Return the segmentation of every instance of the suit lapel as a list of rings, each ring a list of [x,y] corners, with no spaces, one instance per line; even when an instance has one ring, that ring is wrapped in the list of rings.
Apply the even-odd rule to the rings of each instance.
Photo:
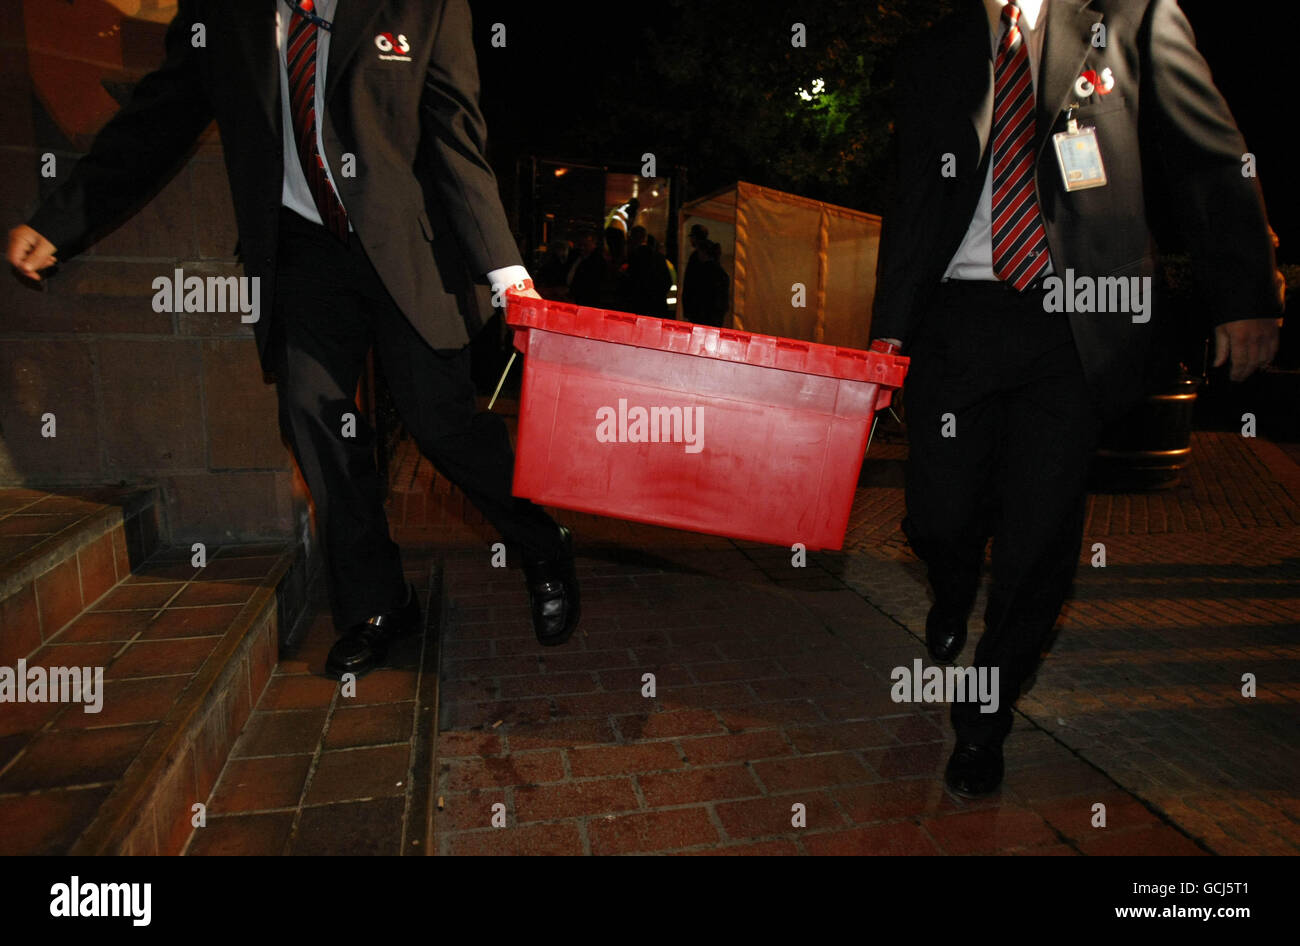
[[[389,4],[368,0],[339,0],[331,34],[325,93],[326,104],[331,99],[350,61],[367,38],[373,39],[376,31],[371,24]]]
[[[982,76],[982,81],[974,80],[969,83],[971,95],[966,107],[978,141],[978,154],[983,157],[991,132],[994,103],[994,63],[987,16],[982,2],[972,2],[967,5],[958,48],[965,58],[960,67],[960,75],[971,77]]]
[[[277,138],[281,133],[280,96],[280,75],[275,30],[276,7],[283,0],[221,0],[211,6],[219,7],[214,16],[237,16],[241,25],[248,27],[240,32],[249,74],[253,77],[258,96],[259,111]],[[241,68],[240,64],[228,63],[223,68],[232,69]]]
[[[1093,25],[1103,20],[1101,11],[1090,9],[1092,0],[1054,0],[1046,19],[1046,30],[1039,76],[1039,90],[1036,107],[1036,125],[1041,147],[1060,112],[1068,105],[1074,82],[1082,71],[1091,45]]]

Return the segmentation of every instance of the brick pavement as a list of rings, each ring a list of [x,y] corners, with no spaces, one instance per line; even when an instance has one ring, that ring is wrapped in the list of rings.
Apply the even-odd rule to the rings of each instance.
[[[1300,850],[1300,764],[1297,760],[1300,714],[1300,467],[1278,446],[1226,433],[1194,434],[1193,460],[1178,489],[1143,495],[1099,495],[1091,497],[1080,570],[1073,599],[1065,609],[1057,642],[1019,708],[1024,716],[1046,734],[1104,772],[1217,854],[1293,854]],[[903,502],[900,488],[884,486],[861,490],[855,507],[853,549],[841,573],[846,583],[921,639],[928,602],[922,571],[896,529]],[[1254,673],[1259,687],[1254,699],[1242,696],[1242,674]],[[1105,544],[1106,567],[1092,568],[1092,545]],[[969,656],[977,641],[978,622],[973,620]]]
[[[563,648],[540,648],[533,639],[520,572],[491,567],[492,534],[454,502],[412,503],[415,491],[394,498],[405,510],[395,534],[406,550],[408,574],[422,581],[435,561],[445,569],[441,640],[405,656],[402,666],[362,680],[366,699],[350,707],[317,673],[333,634],[316,627],[301,653],[283,662],[209,802],[209,823],[188,852],[825,854],[830,853],[1294,853],[1297,845],[1296,712],[1300,470],[1275,447],[1226,435],[1197,435],[1194,464],[1180,489],[1154,495],[1094,497],[1087,540],[1107,543],[1107,568],[1083,568],[1060,638],[1018,713],[1007,747],[1008,776],[1000,793],[977,802],[946,793],[939,778],[951,745],[944,706],[892,702],[889,671],[925,656],[921,636],[928,597],[918,564],[902,542],[901,446],[873,444],[844,553],[815,554],[798,570],[785,550],[563,512],[577,533],[585,617],[579,634]],[[429,707],[412,688],[428,686],[434,654],[441,655],[436,761],[420,756]],[[1239,696],[1245,671],[1259,678],[1255,700]],[[1091,825],[1096,803],[1106,805],[1107,827]],[[423,819],[425,795],[433,805],[431,836]],[[655,696],[642,695],[646,673],[655,674]]]
[[[584,625],[567,647],[542,649],[533,640],[517,571],[491,568],[487,544],[446,557],[447,624],[443,640],[434,850],[446,854],[853,854],[1203,852],[1192,839],[1049,734],[1020,718],[1009,742],[1008,779],[1000,794],[978,801],[963,801],[945,792],[939,778],[950,748],[944,707],[892,702],[888,671],[925,655],[917,639],[846,586],[839,574],[852,556],[815,556],[806,569],[793,569],[784,550],[565,513],[578,534]],[[1110,826],[1099,830],[1088,823],[1094,803],[1106,804]],[[654,674],[657,691],[644,696],[644,674]]]

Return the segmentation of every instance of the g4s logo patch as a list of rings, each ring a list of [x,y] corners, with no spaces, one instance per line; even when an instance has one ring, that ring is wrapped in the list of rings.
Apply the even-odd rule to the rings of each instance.
[[[391,32],[383,32],[375,36],[374,42],[379,52],[379,59],[387,61],[393,60],[402,61],[410,61],[409,53],[411,46],[405,34],[395,34]]]
[[[1086,70],[1075,80],[1074,91],[1079,98],[1086,98],[1091,96],[1095,93],[1104,96],[1109,94],[1114,87],[1115,82],[1111,68],[1107,67],[1099,73],[1091,69]]]

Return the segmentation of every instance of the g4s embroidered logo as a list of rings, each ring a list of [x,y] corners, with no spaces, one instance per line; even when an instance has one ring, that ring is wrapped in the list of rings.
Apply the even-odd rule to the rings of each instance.
[[[406,56],[411,50],[411,45],[404,34],[399,34],[395,36],[389,32],[383,32],[374,39],[374,43],[380,52],[396,52],[400,56]],[[390,58],[385,56],[380,58]]]
[[[1083,98],[1089,97],[1096,93],[1104,96],[1110,93],[1114,87],[1115,81],[1111,70],[1108,66],[1099,74],[1094,70],[1090,69],[1083,72],[1076,80],[1074,87],[1074,91],[1077,96]]]

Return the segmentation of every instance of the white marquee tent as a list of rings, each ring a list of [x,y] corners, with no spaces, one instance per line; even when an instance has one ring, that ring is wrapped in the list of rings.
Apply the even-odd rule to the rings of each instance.
[[[880,217],[743,182],[725,190],[684,204],[679,219],[680,267],[683,285],[691,249],[688,237],[693,224],[702,224],[722,249],[722,265],[732,277],[731,307],[724,325],[734,329],[864,350],[868,346],[880,228]],[[796,306],[796,284],[803,285],[803,307]],[[679,291],[678,318],[682,317],[682,295]]]

